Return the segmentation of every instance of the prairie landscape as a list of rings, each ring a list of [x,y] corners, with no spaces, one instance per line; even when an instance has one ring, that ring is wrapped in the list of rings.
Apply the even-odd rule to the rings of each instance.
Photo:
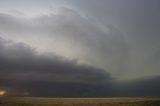
[[[118,97],[108,98],[51,98],[33,97],[2,97],[4,98],[0,98],[0,106],[160,106],[160,98],[158,97],[122,97],[116,98]]]

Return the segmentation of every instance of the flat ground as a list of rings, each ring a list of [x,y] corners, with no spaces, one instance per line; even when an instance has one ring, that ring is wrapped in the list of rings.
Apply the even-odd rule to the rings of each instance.
[[[0,97],[0,106],[160,106],[160,97],[123,97],[115,98],[117,97],[109,98],[46,98],[24,97]]]

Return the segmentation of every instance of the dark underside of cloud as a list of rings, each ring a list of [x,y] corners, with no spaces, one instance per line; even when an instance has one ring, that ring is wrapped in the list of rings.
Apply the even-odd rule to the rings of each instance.
[[[111,79],[109,74],[104,70],[93,67],[87,65],[79,64],[74,60],[68,60],[60,56],[59,56],[52,54],[41,54],[37,53],[34,49],[23,43],[13,43],[15,42],[5,40],[1,38],[0,41],[0,65],[1,63],[0,69],[1,75],[0,79],[15,80],[44,80],[48,81],[67,82],[72,82],[89,83],[93,82],[96,83],[103,82],[107,81]]]
[[[37,53],[34,49],[23,43],[17,43],[7,40],[0,38],[0,89],[5,89],[9,91],[8,96],[37,96],[60,97],[96,97],[119,96],[153,96],[160,95],[159,91],[160,87],[160,79],[159,77],[148,79],[139,80],[130,82],[119,82],[112,78],[108,72],[102,69],[98,69],[98,68],[86,65],[79,64],[74,60],[68,60],[62,57],[55,55],[45,54],[41,54]]]
[[[123,83],[125,82],[121,83],[114,81],[113,82],[111,81],[107,83],[99,84],[90,84],[75,82],[64,82],[44,81],[40,80],[38,81],[1,81],[1,86],[5,87],[5,88],[9,89],[10,93],[9,96],[22,96],[49,97],[115,97],[120,96],[118,97],[131,96],[158,96],[160,95],[159,91],[160,87],[160,77],[155,78],[142,80],[138,80],[134,82],[130,81],[132,82]],[[29,92],[29,95],[25,95],[27,91],[28,94]]]
[[[17,17],[9,14],[0,13],[0,31],[3,37],[11,39],[14,41],[20,41],[28,44],[35,47],[40,51],[45,52],[54,52],[61,56],[68,57],[72,59],[76,59],[82,63],[89,64],[95,66],[99,68],[107,69],[111,74],[118,75],[122,74],[124,75],[123,71],[125,68],[125,64],[127,60],[128,54],[128,46],[124,38],[123,33],[113,26],[109,24],[104,25],[100,22],[89,19],[78,12],[72,9],[66,8],[65,7],[56,9],[57,13],[55,15],[54,11],[48,14],[44,15],[37,16],[29,19]]]

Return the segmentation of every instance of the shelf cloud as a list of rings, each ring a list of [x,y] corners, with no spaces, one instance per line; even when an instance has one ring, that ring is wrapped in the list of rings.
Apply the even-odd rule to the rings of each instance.
[[[0,3],[0,83],[0,88],[7,89],[10,95],[53,96],[85,97],[94,96],[137,96],[158,95],[160,68],[160,45],[159,41],[160,27],[159,0],[117,0],[103,0],[99,1],[95,0],[60,0],[31,0],[13,0],[1,0]]]

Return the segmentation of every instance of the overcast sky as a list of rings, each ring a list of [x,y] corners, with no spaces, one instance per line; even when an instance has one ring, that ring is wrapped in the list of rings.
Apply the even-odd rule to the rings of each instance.
[[[95,94],[97,96],[105,96],[124,95],[124,91],[118,91],[115,89],[130,89],[127,91],[133,91],[138,92],[141,87],[144,88],[152,85],[146,85],[147,82],[154,82],[160,88],[158,83],[160,74],[160,6],[160,0],[1,0],[0,3],[0,80],[1,82],[0,89],[7,89],[14,95],[28,95],[40,86],[42,89],[31,95],[38,96],[51,96],[55,95],[65,96],[69,94],[64,91],[60,93],[52,92],[51,88],[60,89],[58,88],[75,89],[71,96],[94,96],[94,92],[98,90]],[[145,90],[141,95],[153,95],[158,93],[156,91],[157,87],[151,87],[154,89]],[[45,89],[49,92],[46,93],[39,93]],[[134,90],[129,87],[133,84],[135,84]],[[92,91],[87,94],[82,91]],[[19,88],[21,92],[15,91]],[[127,92],[128,96],[133,94]],[[75,92],[82,92],[80,95]],[[145,85],[145,87],[138,85],[141,83],[140,85]],[[87,84],[89,87],[84,88]],[[112,93],[108,94],[110,90]],[[135,83],[136,80],[138,84]]]

